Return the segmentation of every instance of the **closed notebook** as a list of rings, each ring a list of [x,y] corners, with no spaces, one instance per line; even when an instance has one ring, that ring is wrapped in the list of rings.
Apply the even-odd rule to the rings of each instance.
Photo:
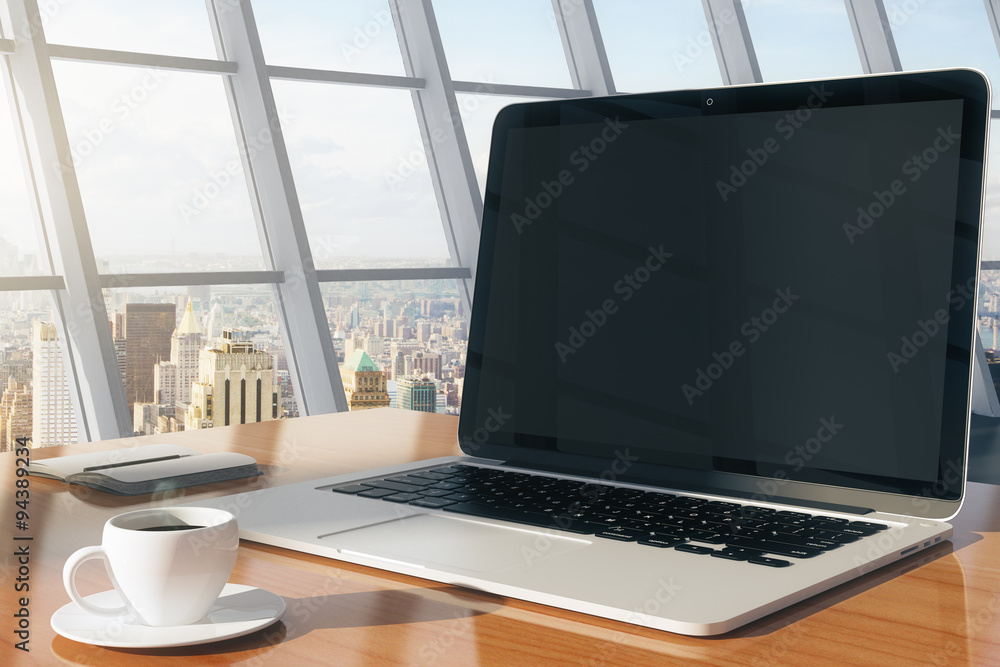
[[[121,495],[138,495],[220,481],[255,476],[262,473],[252,457],[232,452],[200,454],[194,450],[177,445],[157,444],[32,461],[27,467],[28,474],[55,479]]]

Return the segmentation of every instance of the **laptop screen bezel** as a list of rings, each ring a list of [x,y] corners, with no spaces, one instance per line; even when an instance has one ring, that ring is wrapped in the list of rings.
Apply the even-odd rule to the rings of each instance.
[[[975,228],[956,220],[956,234],[976,235],[976,257],[959,257],[956,244],[952,284],[973,284],[978,295],[978,267],[982,234],[983,187],[990,103],[988,80],[977,70],[957,69],[775,84],[768,84],[516,104],[502,110],[494,123],[472,313],[463,404],[458,430],[461,449],[468,455],[540,469],[724,495],[779,502],[868,509],[900,515],[944,519],[958,513],[964,493],[972,385],[974,340],[978,314],[953,310],[948,326],[969,328],[969,345],[948,355],[967,357],[963,372],[948,376],[944,409],[948,444],[941,448],[937,483],[916,488],[913,484],[898,488],[873,482],[866,489],[784,479],[775,493],[763,493],[771,477],[713,470],[636,463],[620,474],[606,474],[623,467],[613,459],[540,449],[496,444],[489,435],[497,414],[476,414],[478,388],[490,287],[494,266],[492,239],[497,230],[508,131],[560,123],[562,105],[577,105],[612,118],[626,104],[636,109],[648,100],[649,107],[680,115],[704,115],[796,109],[820,85],[836,92],[830,106],[851,106],[944,99],[963,99],[959,192],[969,206],[974,205]]]

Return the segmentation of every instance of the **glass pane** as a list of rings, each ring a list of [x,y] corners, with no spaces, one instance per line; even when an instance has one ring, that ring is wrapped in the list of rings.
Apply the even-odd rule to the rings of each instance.
[[[268,285],[238,285],[120,289],[104,291],[123,383],[133,419],[133,431],[141,435],[226,425],[224,399],[225,385],[212,372],[212,357],[240,352],[259,355],[262,369],[261,382],[259,420],[257,410],[257,385],[252,380],[241,405],[235,388],[230,387],[229,425],[299,416],[279,329],[272,287]],[[209,359],[209,371],[201,363]]]
[[[9,451],[14,448],[16,438],[29,437],[35,447],[70,444],[78,441],[79,435],[76,416],[63,363],[62,343],[53,319],[51,298],[48,292],[40,291],[0,292],[0,372],[3,382],[0,392],[0,451]]]
[[[15,276],[36,275],[42,273],[39,266],[43,259],[39,252],[40,231],[37,227],[36,219],[31,209],[31,201],[15,133],[20,133],[20,129],[15,126],[16,120],[10,113],[9,99],[4,85],[0,85],[0,200],[3,204],[0,214],[0,276]],[[1,70],[0,75],[6,76]]]
[[[537,101],[541,98],[514,97],[479,94],[456,94],[462,120],[481,193],[484,194],[493,124],[496,116],[503,107],[516,103]]]
[[[235,138],[233,123],[220,76],[60,61],[53,64],[92,240],[102,272],[127,272],[245,270],[264,268],[256,227]]]
[[[668,3],[655,0],[593,0],[616,88],[619,92],[635,92],[720,86],[722,81],[703,6],[701,0],[676,0]]]
[[[902,67],[907,70],[930,69],[952,67],[973,67],[982,70],[994,84],[1000,81],[1000,59],[982,0],[937,0],[933,2],[901,2],[888,4],[886,8]],[[993,95],[993,108],[1000,107],[998,96]]]
[[[764,81],[776,81],[857,75],[863,72],[855,41],[843,0],[796,0],[792,2],[772,3],[744,3],[745,13],[755,51]]]
[[[287,120],[281,123],[316,267],[323,269],[347,268],[358,258],[395,258],[410,266],[425,265],[428,259],[438,266],[447,264],[449,254],[409,91],[283,81],[272,81],[277,106],[286,110]]]
[[[508,0],[504,2],[469,2],[465,0],[434,0],[434,9],[451,76],[456,80],[572,88],[567,62],[550,0]]]
[[[87,2],[59,1],[39,2],[46,38],[50,43],[159,54],[216,59],[217,55],[204,0],[91,0]]]
[[[331,333],[340,363],[341,377],[353,409],[383,406],[372,402],[389,400],[390,407],[403,407],[400,391],[409,395],[431,390],[429,385],[433,384],[435,412],[458,415],[463,385],[466,359],[467,319],[455,280],[422,280],[418,281],[389,281],[321,284],[321,289]],[[372,365],[363,365],[364,356],[355,350],[363,350]],[[381,396],[381,380],[385,380],[385,396]],[[373,386],[377,392],[362,391]],[[370,369],[381,371],[381,377]]]
[[[265,58],[268,64],[332,70],[398,75],[405,75],[393,19],[386,0],[357,0],[333,2],[310,0],[253,0],[252,5]]]

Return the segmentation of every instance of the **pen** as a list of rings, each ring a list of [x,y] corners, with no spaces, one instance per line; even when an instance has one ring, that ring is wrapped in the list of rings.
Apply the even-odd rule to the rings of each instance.
[[[111,468],[121,467],[139,464],[169,460],[190,456],[190,454],[181,455],[176,454],[174,455],[165,456],[155,458],[138,460],[120,463],[114,463],[89,467],[85,467],[82,472],[88,472]]]

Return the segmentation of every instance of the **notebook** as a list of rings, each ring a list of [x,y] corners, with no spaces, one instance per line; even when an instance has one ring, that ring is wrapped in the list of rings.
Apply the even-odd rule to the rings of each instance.
[[[517,104],[500,111],[493,131],[458,436],[464,457],[419,462],[196,503],[235,510],[242,538],[691,636],[721,634],[946,540],[963,499],[975,328],[989,93],[988,81],[977,71],[959,69]],[[330,434],[329,447],[355,447]]]

